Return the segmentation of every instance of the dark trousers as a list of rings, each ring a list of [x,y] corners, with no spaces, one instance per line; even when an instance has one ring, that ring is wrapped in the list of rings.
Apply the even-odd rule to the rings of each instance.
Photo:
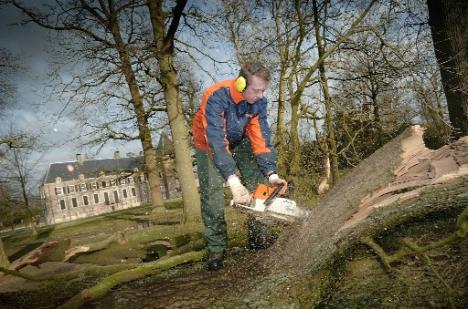
[[[224,250],[227,246],[227,234],[224,210],[224,190],[223,188],[224,180],[207,153],[196,148],[196,155],[200,188],[201,204],[201,212],[203,221],[205,228],[205,238],[207,242],[208,250],[212,252],[218,252]],[[247,138],[244,138],[240,145],[233,149],[233,157],[241,174],[241,179],[243,183],[250,192],[260,183],[266,183],[267,179],[263,175],[259,169],[251,150],[250,143]]]

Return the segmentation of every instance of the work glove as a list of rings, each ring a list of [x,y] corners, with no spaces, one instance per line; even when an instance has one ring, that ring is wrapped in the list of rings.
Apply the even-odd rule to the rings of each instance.
[[[233,197],[233,201],[238,204],[247,205],[250,203],[252,198],[248,190],[244,187],[240,181],[240,180],[236,175],[232,175],[228,177],[227,182],[231,190]]]
[[[281,178],[275,173],[273,174],[271,174],[268,179],[269,179],[269,183],[276,186],[281,186],[282,188],[279,193],[281,195],[285,194],[287,189],[287,181]]]

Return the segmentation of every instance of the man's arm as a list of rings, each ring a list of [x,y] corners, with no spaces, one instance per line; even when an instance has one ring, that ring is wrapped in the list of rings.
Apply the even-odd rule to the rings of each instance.
[[[264,102],[260,102],[257,104],[262,104],[259,109],[259,113],[251,119],[246,128],[246,134],[249,140],[258,165],[263,174],[266,176],[276,173],[276,151],[271,142],[271,133],[267,119],[266,108],[267,105],[266,100]]]
[[[210,97],[208,99],[205,112],[206,125],[205,132],[207,139],[213,158],[213,162],[225,180],[230,176],[235,174],[235,162],[229,150],[229,144],[226,137],[226,132],[224,110],[225,101],[222,95],[218,93],[215,93]]]

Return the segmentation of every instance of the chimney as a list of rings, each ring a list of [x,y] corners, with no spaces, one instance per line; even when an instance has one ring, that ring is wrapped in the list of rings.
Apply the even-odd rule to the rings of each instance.
[[[83,164],[83,160],[82,155],[78,153],[77,155],[76,153],[76,160],[79,165],[82,165]]]
[[[116,150],[114,153],[114,159],[116,160],[120,159],[120,154],[119,150]]]

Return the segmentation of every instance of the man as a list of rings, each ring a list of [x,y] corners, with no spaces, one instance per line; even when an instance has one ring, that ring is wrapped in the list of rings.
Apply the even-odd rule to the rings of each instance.
[[[283,192],[286,188],[287,182],[276,174],[276,152],[270,141],[270,130],[267,120],[267,100],[263,96],[270,80],[270,72],[263,64],[257,61],[244,63],[241,69],[239,76],[235,79],[218,82],[207,89],[204,93],[200,107],[193,119],[193,133],[198,169],[201,197],[201,209],[209,255],[207,264],[209,270],[217,270],[223,267],[224,250],[227,246],[227,236],[224,212],[224,196],[223,185],[225,180],[229,186],[235,203],[247,204],[252,200],[248,189],[253,190],[258,183],[265,182],[266,176],[271,184],[284,186]],[[247,187],[242,184],[236,173],[237,166]]]

